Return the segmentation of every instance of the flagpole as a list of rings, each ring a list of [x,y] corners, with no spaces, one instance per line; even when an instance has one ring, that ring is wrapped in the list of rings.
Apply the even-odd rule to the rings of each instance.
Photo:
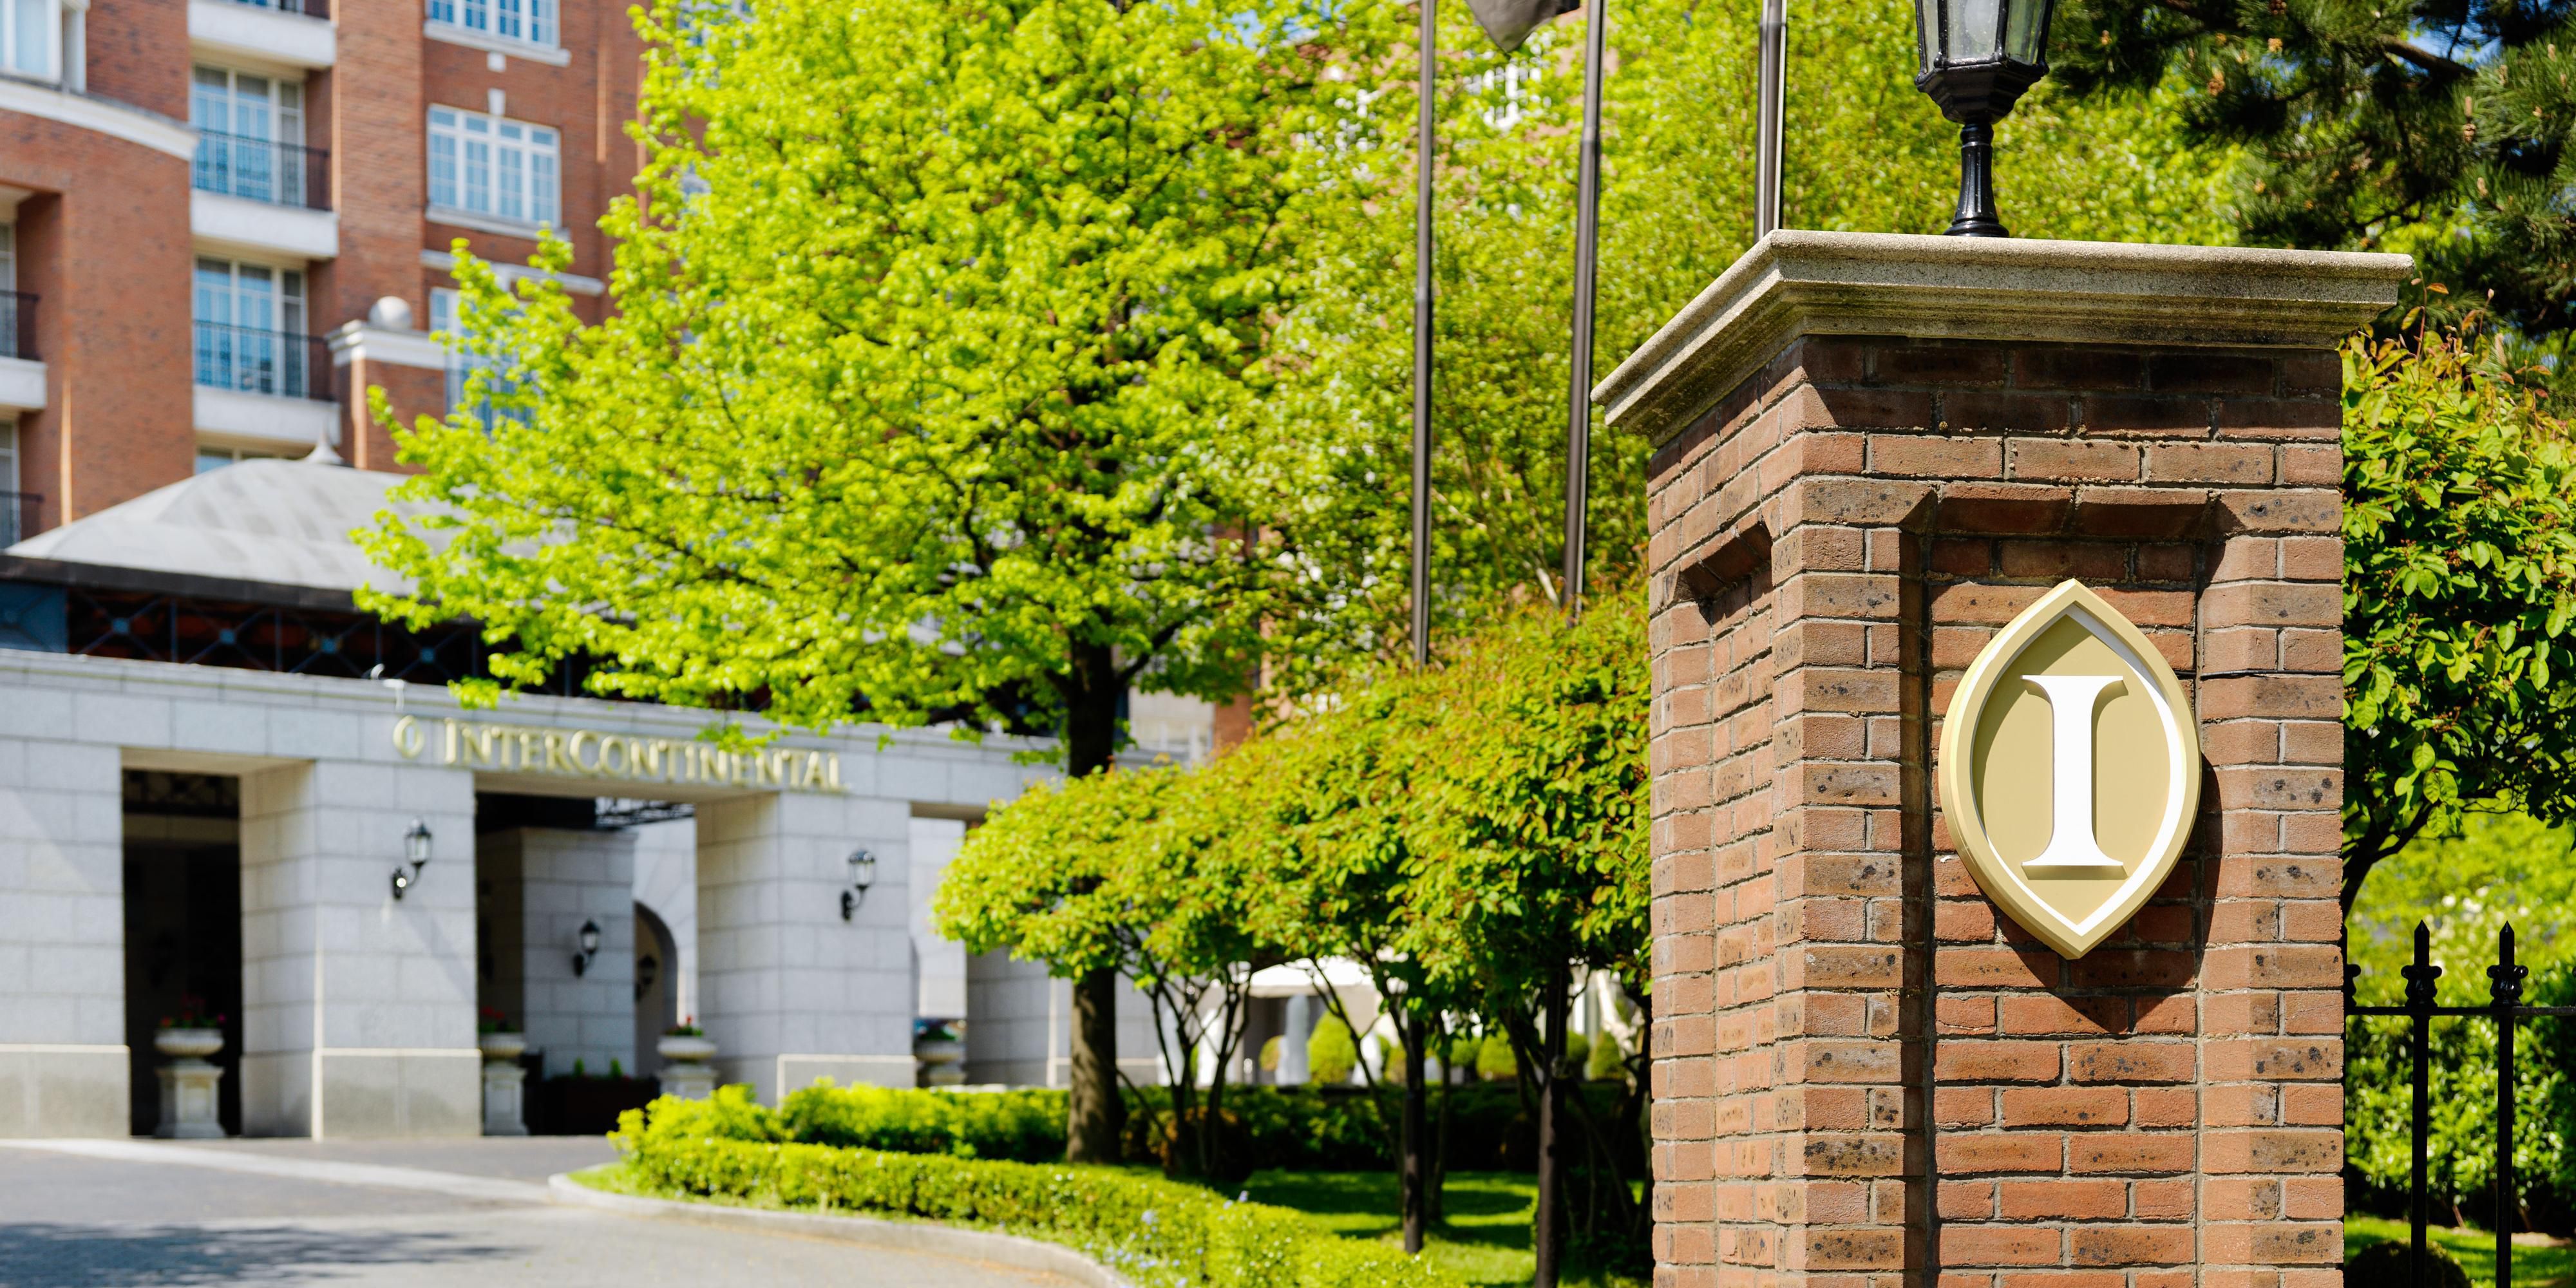
[[[1602,102],[1606,36],[1606,0],[1590,0],[1586,16],[1583,115],[1580,149],[1567,449],[1565,557],[1562,601],[1570,620],[1580,619],[1585,584],[1586,522],[1588,515],[1588,473],[1590,401],[1596,287]]]
[[[1411,643],[1415,667],[1428,665],[1430,617],[1429,582],[1432,430],[1431,418],[1434,287],[1433,267],[1434,235],[1432,216],[1436,106],[1436,0],[1420,0],[1417,154],[1416,252],[1413,349]]]
[[[1764,0],[1759,27],[1759,55],[1757,123],[1756,240],[1779,228],[1782,204],[1781,176],[1784,145],[1786,0]]]

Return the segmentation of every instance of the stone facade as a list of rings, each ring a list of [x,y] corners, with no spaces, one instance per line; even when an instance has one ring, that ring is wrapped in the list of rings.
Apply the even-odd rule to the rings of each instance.
[[[1882,334],[1867,330],[1872,303],[1833,282],[1836,333],[1796,321],[1801,280],[1863,276],[1940,238],[1846,238],[1821,267],[1786,262],[1812,234],[1788,234],[1731,324],[1774,327],[1771,351],[1726,385],[1654,407],[1653,386],[1687,387],[1691,354],[1613,375],[1605,399],[1668,424],[1649,467],[1653,586],[1656,1259],[1660,1284],[1940,1284],[1944,1288],[2332,1288],[2341,1258],[2341,922],[2337,899],[2341,740],[2337,362],[2312,315],[2267,344],[2192,345],[2143,322],[2141,344],[2063,316],[2095,303],[2031,292],[1970,337],[1906,320],[1907,291],[1941,290],[1941,275],[1890,289]],[[1961,671],[1993,633],[2058,580],[2080,578],[2147,633],[2193,698],[2207,759],[2198,832],[2169,881],[2111,941],[2070,962],[1998,915],[1953,852],[1928,783],[1940,723]],[[2048,252],[2025,244],[1955,270],[1961,306],[2010,272]],[[2403,259],[2316,268],[2395,283]],[[2301,256],[2249,268],[2294,296]],[[2105,247],[2139,252],[2142,277],[2191,252]],[[1725,346],[1723,322],[1698,338],[1700,366]],[[2190,297],[2136,307],[2187,321]]]

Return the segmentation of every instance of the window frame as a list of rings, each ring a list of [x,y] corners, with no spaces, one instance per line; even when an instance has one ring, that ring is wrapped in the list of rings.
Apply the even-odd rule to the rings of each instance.
[[[58,83],[65,77],[63,68],[65,7],[61,0],[0,0],[0,73]],[[21,65],[22,37],[34,34],[42,52],[43,70],[32,70]],[[28,33],[21,30],[30,9],[39,14],[41,33]]]
[[[562,0],[425,0],[426,21],[466,33],[472,37],[551,50],[562,48]]]
[[[428,110],[425,144],[429,211],[433,219],[443,213],[527,228],[562,227],[562,133],[556,127],[435,103]],[[516,178],[515,194],[501,184],[504,177]],[[519,202],[521,213],[508,213],[504,208],[512,200]],[[485,206],[470,204],[479,195]]]

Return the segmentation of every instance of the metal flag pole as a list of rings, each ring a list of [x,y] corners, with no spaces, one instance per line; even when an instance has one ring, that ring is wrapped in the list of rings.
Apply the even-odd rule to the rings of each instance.
[[[1586,17],[1583,114],[1580,151],[1568,422],[1564,569],[1562,601],[1571,621],[1580,618],[1585,584],[1585,548],[1588,511],[1588,457],[1597,259],[1602,100],[1606,36],[1606,0],[1590,0]]]
[[[1786,0],[1764,0],[1759,28],[1759,68],[1757,133],[1756,240],[1780,227],[1782,157],[1784,145]]]
[[[1411,641],[1415,667],[1427,666],[1429,651],[1429,568],[1432,432],[1431,419],[1434,286],[1433,269],[1434,235],[1432,216],[1436,103],[1436,0],[1420,0],[1418,91],[1416,249],[1413,352]]]

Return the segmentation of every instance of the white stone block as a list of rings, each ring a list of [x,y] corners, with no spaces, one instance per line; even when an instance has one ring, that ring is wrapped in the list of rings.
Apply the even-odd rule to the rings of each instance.
[[[85,692],[74,695],[68,730],[82,741],[134,748],[166,749],[173,746],[171,703],[166,699],[100,692]]]

